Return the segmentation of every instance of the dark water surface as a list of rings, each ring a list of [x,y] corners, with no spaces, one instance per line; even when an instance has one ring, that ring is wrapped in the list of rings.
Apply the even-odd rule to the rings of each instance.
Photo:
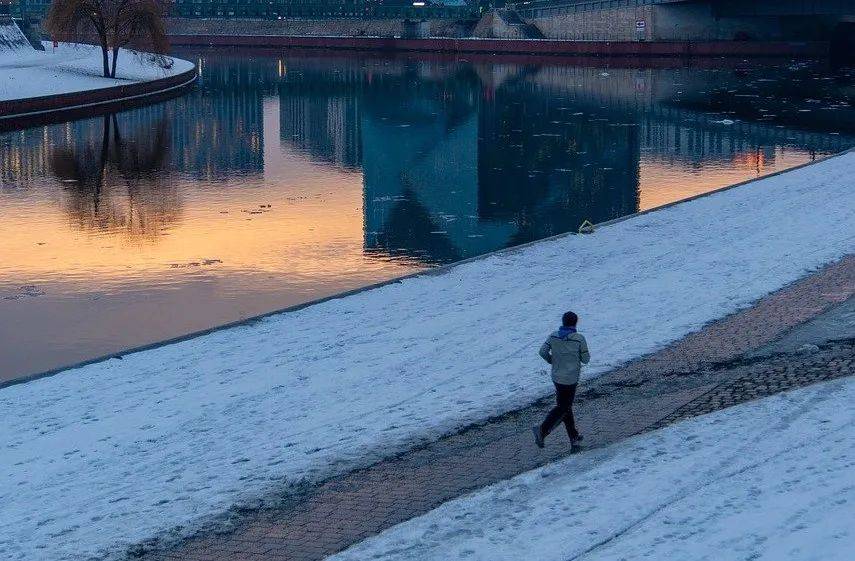
[[[431,267],[578,228],[582,220],[600,222],[809,161],[855,145],[855,73],[817,63],[704,61],[703,68],[658,61],[659,68],[630,68],[615,60],[429,59],[220,50],[189,50],[176,53],[200,64],[199,88],[178,99],[113,115],[0,134],[0,382],[129,347],[157,341]]]

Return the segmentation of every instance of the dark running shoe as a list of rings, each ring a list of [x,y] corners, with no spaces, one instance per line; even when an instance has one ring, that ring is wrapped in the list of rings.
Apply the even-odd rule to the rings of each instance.
[[[531,427],[534,435],[535,443],[540,449],[544,448],[544,438],[541,431],[539,426]]]

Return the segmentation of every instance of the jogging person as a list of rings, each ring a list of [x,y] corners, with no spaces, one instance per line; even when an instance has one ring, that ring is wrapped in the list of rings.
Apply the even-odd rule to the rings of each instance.
[[[557,404],[547,415],[542,424],[532,428],[537,446],[543,449],[545,437],[563,421],[573,448],[577,449],[582,437],[576,427],[572,407],[579,379],[582,364],[587,364],[591,358],[585,337],[576,330],[578,318],[574,312],[565,312],[562,318],[562,326],[550,335],[539,351],[540,356],[551,365],[552,377],[555,387]]]

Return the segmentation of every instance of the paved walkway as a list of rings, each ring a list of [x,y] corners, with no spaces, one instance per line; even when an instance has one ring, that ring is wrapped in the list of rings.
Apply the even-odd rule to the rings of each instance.
[[[546,450],[538,450],[532,443],[529,427],[539,422],[551,404],[547,399],[527,407],[356,472],[332,479],[298,497],[287,498],[287,505],[273,511],[243,513],[234,527],[225,534],[198,536],[169,551],[136,553],[149,561],[319,560],[388,527],[421,514],[457,496],[551,462],[569,453],[568,443],[559,429],[547,441]],[[853,343],[847,342],[831,345],[814,353],[745,360],[740,357],[775,340],[791,329],[855,294],[855,256],[851,256],[768,297],[750,309],[718,321],[655,354],[632,363],[587,384],[578,397],[577,416],[587,447],[603,446],[681,419],[827,378],[853,374]]]

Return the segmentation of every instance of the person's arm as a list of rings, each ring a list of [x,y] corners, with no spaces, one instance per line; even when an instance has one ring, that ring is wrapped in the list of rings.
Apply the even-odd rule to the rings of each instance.
[[[586,340],[583,335],[581,336],[580,347],[580,359],[581,363],[586,364],[590,361],[590,355]]]
[[[539,351],[540,356],[548,363],[552,364],[551,347],[548,338],[541,347]]]

